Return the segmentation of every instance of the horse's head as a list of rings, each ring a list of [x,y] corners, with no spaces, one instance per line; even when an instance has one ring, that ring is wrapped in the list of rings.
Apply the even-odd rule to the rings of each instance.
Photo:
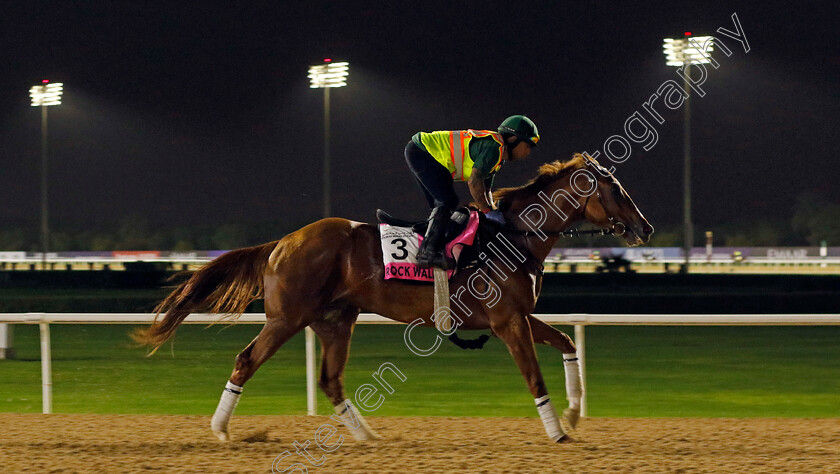
[[[495,194],[499,208],[511,222],[520,229],[526,227],[535,233],[565,232],[575,221],[585,219],[602,228],[609,229],[626,240],[629,245],[637,245],[647,242],[654,229],[643,216],[617,179],[593,158],[576,153],[570,161],[549,163],[542,166],[539,175],[524,186],[499,190]]]
[[[590,222],[598,226],[613,230],[617,236],[621,236],[631,246],[643,244],[649,240],[654,229],[641,213],[631,198],[616,177],[594,159],[586,155],[575,155],[581,157],[590,173],[586,174],[595,190],[588,195],[584,205],[584,217]],[[591,182],[594,177],[595,183]]]

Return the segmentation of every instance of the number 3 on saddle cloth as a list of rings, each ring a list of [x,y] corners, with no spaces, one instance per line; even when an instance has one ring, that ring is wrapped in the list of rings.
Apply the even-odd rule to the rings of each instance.
[[[423,238],[420,225],[411,226],[411,223],[392,218],[383,212],[378,211],[379,221],[388,221],[392,223],[380,223],[379,227],[385,272],[384,279],[401,279],[434,282],[433,268],[419,268],[416,264],[416,255]],[[474,244],[479,223],[479,217],[476,211],[460,209],[455,211],[447,227],[447,243],[444,249],[446,257],[458,261],[464,248]],[[456,270],[447,270],[447,275],[450,279]],[[396,221],[405,225],[394,225]]]

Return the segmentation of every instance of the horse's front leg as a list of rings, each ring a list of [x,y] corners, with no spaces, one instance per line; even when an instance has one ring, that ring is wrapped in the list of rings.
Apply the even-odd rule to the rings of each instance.
[[[538,412],[550,439],[557,442],[562,442],[569,439],[559,422],[558,417],[548,394],[538,363],[532,338],[530,325],[526,316],[516,316],[496,324],[491,323],[494,333],[505,342],[510,352],[517,364],[535,400]]]
[[[561,351],[563,355],[566,387],[566,395],[570,406],[564,410],[563,415],[567,423],[573,428],[577,426],[580,416],[580,405],[583,392],[581,372],[575,345],[568,335],[541,321],[529,314],[528,319],[531,330],[532,337],[535,344],[539,343],[548,345]]]

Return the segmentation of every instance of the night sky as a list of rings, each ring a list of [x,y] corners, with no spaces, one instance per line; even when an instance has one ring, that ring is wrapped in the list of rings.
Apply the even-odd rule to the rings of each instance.
[[[146,1],[18,2],[5,6],[0,17],[0,226],[39,227],[40,110],[29,106],[28,88],[44,79],[65,83],[64,104],[49,109],[51,225],[58,228],[116,221],[125,215],[139,216],[158,226],[277,221],[306,223],[322,215],[323,92],[308,88],[307,67],[327,57],[350,62],[349,86],[332,91],[333,215],[371,222],[378,206],[407,217],[424,218],[428,209],[401,156],[405,144],[416,131],[496,127],[508,114],[528,114],[541,132],[540,148],[528,161],[505,165],[496,186],[518,185],[535,175],[539,163],[569,158],[573,152],[601,150],[606,138],[623,132],[623,123],[668,79],[680,81],[675,68],[664,65],[662,38],[714,34],[718,27],[735,30],[731,15],[736,12],[751,49],[717,34],[734,53],[729,57],[716,53],[721,68],[708,70],[704,97],[691,97],[695,224],[700,230],[735,222],[790,217],[796,197],[807,191],[839,203],[840,53],[836,2],[679,2],[679,9],[660,2],[502,2],[252,2],[151,2]],[[638,144],[616,173],[653,226],[678,226],[682,217],[683,110],[660,109],[666,123],[656,126],[659,142],[647,152]]]

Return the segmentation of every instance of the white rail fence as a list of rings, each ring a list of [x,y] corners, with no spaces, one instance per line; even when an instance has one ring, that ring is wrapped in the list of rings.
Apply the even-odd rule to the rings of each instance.
[[[775,326],[782,325],[805,326],[817,326],[840,325],[840,314],[756,314],[716,315],[698,314],[657,315],[624,314],[539,314],[534,316],[547,324],[572,325],[575,329],[575,337],[583,380],[582,417],[587,415],[586,400],[585,325],[649,325],[672,326]],[[50,324],[149,324],[154,320],[154,314],[138,313],[0,313],[0,324],[38,324],[40,328],[42,379],[43,413],[52,413],[52,388],[50,330]],[[307,403],[307,414],[316,415],[315,333],[306,327],[305,336]],[[360,324],[402,324],[372,313],[362,313],[356,321]],[[187,324],[206,324],[219,321],[219,314],[192,314],[183,322]],[[237,323],[244,324],[265,324],[265,313],[249,313],[241,316]]]

